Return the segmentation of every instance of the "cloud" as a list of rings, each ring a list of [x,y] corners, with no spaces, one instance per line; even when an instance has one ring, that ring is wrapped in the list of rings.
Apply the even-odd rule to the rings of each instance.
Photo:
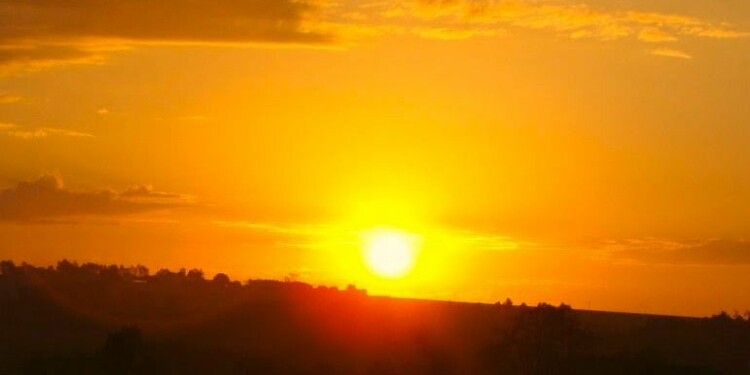
[[[242,230],[272,237],[276,240],[276,244],[281,246],[314,249],[339,249],[349,246],[358,246],[366,234],[373,229],[343,225],[329,224],[277,223],[218,220],[213,222],[216,226]],[[539,244],[492,233],[444,228],[440,230],[432,230],[427,233],[418,234],[420,230],[415,232],[422,240],[431,242],[447,248],[461,251],[465,250],[480,251],[512,251],[522,249],[533,249],[538,248]]]
[[[244,221],[237,221],[217,220],[212,223],[219,227],[236,229],[266,236],[273,238],[275,245],[285,247],[295,248],[322,249],[340,248],[343,246],[350,246],[358,242],[358,234],[356,230],[346,227],[322,224],[280,223],[275,223]]]
[[[66,130],[62,129],[48,128],[36,128],[38,129],[26,130],[13,130],[6,133],[9,135],[23,139],[44,138],[51,136],[76,137],[84,137],[82,138],[95,137],[90,134]]]
[[[82,192],[72,191],[66,188],[61,177],[53,174],[46,174],[35,180],[19,182],[16,186],[0,191],[0,220],[24,222],[40,222],[53,219],[78,216],[95,215],[117,215],[128,214],[186,206],[192,202],[188,196],[153,191],[150,187],[145,186],[132,188],[120,193],[109,190]]]
[[[33,72],[59,65],[79,65],[102,64],[105,60],[104,52],[90,46],[86,43],[65,45],[50,44],[34,40],[27,40],[20,44],[9,41],[4,37],[0,37],[0,76],[6,75],[17,72]]]
[[[260,44],[313,45],[350,44],[362,39],[386,35],[415,35],[425,38],[446,40],[502,36],[514,32],[541,31],[572,39],[619,40],[628,38],[646,43],[676,42],[688,38],[729,39],[749,37],[749,33],[724,22],[676,14],[603,8],[569,0],[226,0],[142,0],[120,1],[86,0],[71,1],[49,0],[4,0],[0,6],[0,40],[0,71],[36,70],[62,64],[103,64],[111,52],[130,49],[142,45],[164,44],[173,45],[251,45]]]
[[[15,95],[4,93],[0,93],[0,104],[11,104],[16,103],[22,100],[22,97]]]
[[[436,27],[434,28],[426,27],[415,30],[415,33],[420,36],[428,39],[451,40],[460,40],[483,36],[496,36],[504,34],[506,33],[502,30],[492,29],[468,28],[446,27]]]
[[[143,43],[191,44],[196,43],[244,44],[253,43],[326,43],[330,37],[310,29],[310,23],[321,6],[321,0],[154,0],[111,1],[93,0],[62,1],[56,0],[5,0],[0,6],[0,45],[0,65],[18,64],[42,66],[64,63],[89,63],[102,60],[102,47]]]
[[[527,29],[547,31],[575,39],[587,38],[605,41],[631,38],[650,43],[673,42],[685,37],[728,39],[746,37],[750,34],[736,29],[727,23],[707,21],[696,17],[653,12],[640,12],[624,10],[608,10],[576,2],[516,0],[396,0],[371,2],[353,15],[378,14],[380,18],[374,24],[390,20],[393,24],[409,26],[415,34],[429,37],[431,33],[424,33],[424,29],[437,29],[442,31],[436,35],[440,38],[452,31],[460,34],[468,29],[480,29],[486,33],[492,30],[502,33],[508,29]]]
[[[657,56],[674,58],[683,59],[692,59],[692,56],[689,54],[680,50],[672,49],[663,48],[659,49],[655,49],[650,51],[651,54]]]
[[[750,266],[750,242],[742,239],[734,240],[719,239],[684,241],[679,241],[664,239],[645,238],[639,239],[612,240],[605,243],[604,247],[612,258],[639,263],[652,264],[710,266]]]
[[[158,191],[154,190],[153,186],[149,185],[137,185],[129,188],[120,193],[120,197],[135,202],[143,202],[162,203],[167,204],[177,202],[182,202],[187,203],[192,201],[192,197],[181,194]]]
[[[649,27],[643,29],[638,35],[638,39],[643,41],[652,43],[673,42],[678,41],[678,38],[671,34],[665,31],[655,27]]]
[[[63,129],[43,127],[37,128],[30,128],[8,123],[0,123],[0,134],[2,134],[13,137],[27,140],[39,138],[45,138],[53,136],[80,138],[91,138],[95,136],[87,133],[86,133]]]

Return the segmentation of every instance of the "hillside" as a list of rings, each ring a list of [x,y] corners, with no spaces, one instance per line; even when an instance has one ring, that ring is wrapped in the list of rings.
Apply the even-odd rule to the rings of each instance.
[[[40,268],[3,262],[0,266],[0,374],[96,374],[100,373],[149,374],[479,374],[750,374],[750,323],[743,318],[724,315],[701,319],[572,310],[569,306],[514,306],[510,303],[492,305],[373,297],[354,287],[341,290],[295,282],[252,280],[241,283],[221,274],[208,281],[199,270],[172,272],[163,270],[152,275],[143,267],[83,265],[62,261],[54,268]]]

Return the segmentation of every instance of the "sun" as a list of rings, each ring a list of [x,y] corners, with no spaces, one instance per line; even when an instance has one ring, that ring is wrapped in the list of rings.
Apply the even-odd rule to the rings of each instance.
[[[363,237],[363,253],[365,263],[370,270],[377,275],[386,278],[399,278],[405,276],[412,270],[417,256],[418,246],[418,238],[411,234],[393,229],[378,229],[367,232]]]

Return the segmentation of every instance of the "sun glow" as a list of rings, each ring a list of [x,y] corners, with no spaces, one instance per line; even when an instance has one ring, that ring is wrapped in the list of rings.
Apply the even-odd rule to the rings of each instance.
[[[398,278],[406,276],[412,269],[416,260],[418,251],[418,237],[408,233],[393,229],[378,229],[367,232],[363,237],[363,251],[364,261],[370,271],[381,277],[390,278]]]

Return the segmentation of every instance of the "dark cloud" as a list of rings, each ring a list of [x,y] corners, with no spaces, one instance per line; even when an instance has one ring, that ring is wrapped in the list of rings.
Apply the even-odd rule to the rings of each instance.
[[[156,191],[149,185],[139,185],[127,189],[120,194],[120,197],[128,199],[139,200],[168,202],[179,201],[187,201],[190,197],[180,194]]]
[[[700,241],[673,241],[649,239],[647,240],[634,240],[612,241],[607,246],[611,251],[613,258],[626,260],[649,264],[692,265],[733,266],[750,266],[750,241],[740,239],[736,240],[717,239]]]
[[[319,0],[131,0],[127,1],[87,0],[68,1],[62,0],[3,0],[0,5],[0,63],[52,63],[72,60],[83,61],[96,57],[96,44],[105,41],[160,43],[254,43],[258,42],[279,43],[320,43],[329,40],[326,35],[308,29],[307,24],[320,8]]]
[[[725,240],[715,240],[682,249],[675,257],[675,261],[683,263],[713,264],[728,265],[750,265],[750,242],[742,240],[735,241]]]
[[[16,186],[0,191],[0,220],[11,221],[39,221],[65,217],[88,215],[120,215],[186,206],[190,204],[190,198],[183,195],[159,192],[155,192],[147,187],[136,187],[120,193],[108,190],[104,190],[88,192],[79,192],[66,189],[61,178],[55,175],[45,175],[35,180],[19,182]]]

